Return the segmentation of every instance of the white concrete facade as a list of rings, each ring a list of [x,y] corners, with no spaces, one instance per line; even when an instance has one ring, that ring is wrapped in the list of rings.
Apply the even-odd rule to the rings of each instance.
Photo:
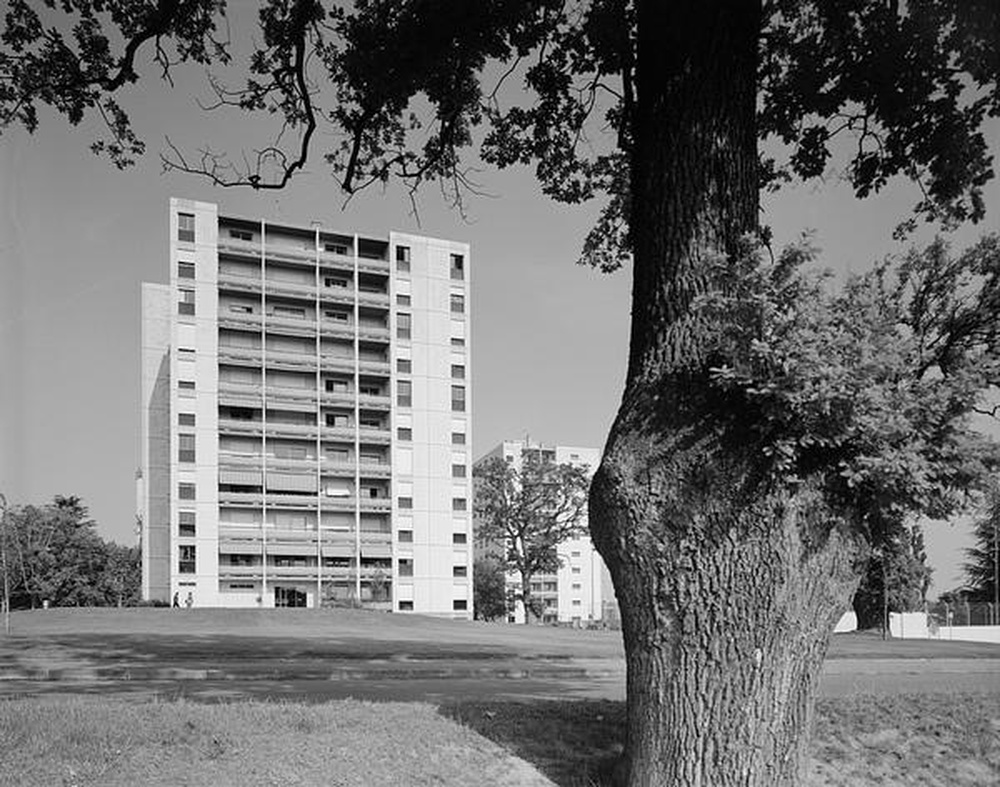
[[[396,233],[383,238],[219,216],[216,205],[173,198],[170,205],[170,285],[143,284],[142,433],[144,597],[224,607],[314,606],[345,603],[458,617],[471,617],[471,427],[468,245]]]
[[[562,542],[556,549],[562,565],[555,575],[538,575],[532,579],[533,593],[541,598],[546,605],[543,621],[577,625],[591,625],[606,621],[617,608],[609,572],[586,531],[586,510],[584,516],[584,532],[575,538]],[[520,468],[525,455],[536,452],[543,460],[586,467],[592,474],[600,464],[600,450],[593,448],[539,444],[526,439],[502,442],[477,460],[476,465],[491,458],[501,458]],[[518,604],[509,622],[523,623],[525,618],[524,605]],[[507,576],[508,587],[517,588],[521,579],[513,573]]]

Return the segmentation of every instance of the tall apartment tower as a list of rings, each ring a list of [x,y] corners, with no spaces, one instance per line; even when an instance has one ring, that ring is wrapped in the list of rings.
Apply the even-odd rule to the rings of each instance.
[[[472,614],[471,427],[468,245],[394,232],[383,238],[219,215],[214,204],[172,198],[170,205],[169,284],[142,284],[142,540],[144,597],[223,607],[319,606],[342,603],[465,618]]]
[[[557,546],[557,553],[562,564],[556,574],[535,575],[532,579],[532,594],[543,603],[542,621],[546,623],[568,623],[579,626],[600,623],[618,627],[618,608],[610,575],[600,555],[592,543],[588,532],[584,532],[577,537],[563,542]],[[493,458],[500,458],[520,470],[525,455],[535,455],[540,461],[587,467],[592,474],[600,464],[600,451],[594,448],[546,445],[526,440],[504,441],[478,459],[476,465]],[[510,617],[509,622],[523,623],[525,612],[520,603]],[[516,575],[509,575],[507,579],[508,587],[517,586],[521,579]]]

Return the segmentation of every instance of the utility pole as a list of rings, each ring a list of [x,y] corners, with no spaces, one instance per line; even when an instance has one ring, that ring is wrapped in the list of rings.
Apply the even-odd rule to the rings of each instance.
[[[0,525],[2,525],[2,540],[0,540],[0,561],[2,561],[2,567],[4,586],[3,608],[4,614],[4,623],[5,635],[9,637],[10,633],[10,605],[9,578],[7,566],[7,520],[8,510],[6,497],[0,492],[0,508],[2,508],[2,519],[0,519]]]

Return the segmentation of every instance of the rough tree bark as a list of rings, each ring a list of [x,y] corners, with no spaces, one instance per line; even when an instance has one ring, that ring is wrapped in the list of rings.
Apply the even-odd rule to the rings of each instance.
[[[704,416],[721,406],[710,392],[699,353],[704,329],[688,315],[691,299],[704,289],[705,256],[734,252],[741,236],[756,229],[758,205],[755,112],[759,2],[694,1],[638,4],[638,97],[633,124],[631,229],[634,247],[633,322],[626,392],[590,493],[591,533],[611,572],[620,606],[627,659],[628,717],[622,775],[629,785],[742,786],[797,784],[808,744],[814,691],[832,627],[847,606],[859,578],[866,547],[856,528],[825,508],[814,481],[806,480],[793,495],[770,483],[748,434],[718,429],[718,419]]]

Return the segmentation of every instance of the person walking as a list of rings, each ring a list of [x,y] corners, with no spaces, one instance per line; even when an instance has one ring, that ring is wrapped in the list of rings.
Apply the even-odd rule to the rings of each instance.
[[[189,592],[185,601],[185,605],[187,609],[191,609],[194,603],[193,594]]]
[[[175,592],[173,599],[172,605],[175,609],[180,607],[179,596],[179,592]]]

